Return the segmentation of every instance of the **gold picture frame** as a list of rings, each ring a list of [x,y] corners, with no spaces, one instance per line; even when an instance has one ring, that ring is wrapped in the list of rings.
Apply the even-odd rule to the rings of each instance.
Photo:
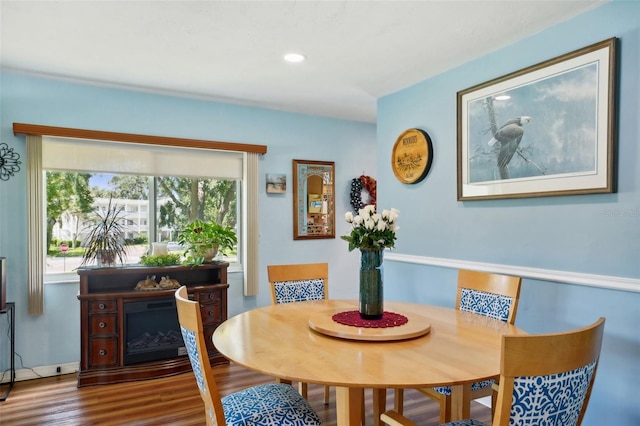
[[[301,160],[295,158],[292,162],[293,166],[293,240],[314,239],[324,239],[335,238],[335,162],[329,161]]]

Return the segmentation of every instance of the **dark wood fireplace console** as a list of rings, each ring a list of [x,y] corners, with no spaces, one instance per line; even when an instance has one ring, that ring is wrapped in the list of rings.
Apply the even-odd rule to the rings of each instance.
[[[138,282],[155,275],[157,281],[167,276],[187,286],[190,298],[200,303],[204,329],[207,336],[207,348],[212,366],[228,362],[215,348],[210,337],[218,325],[227,319],[227,262],[218,262],[195,267],[183,266],[155,267],[133,266],[110,268],[82,268],[77,271],[80,277],[80,290],[78,296],[80,302],[81,322],[81,358],[78,376],[78,387],[84,386],[132,381],[168,376],[192,370],[184,348],[174,348],[174,355],[161,355],[162,359],[138,362],[125,361],[128,348],[127,337],[127,318],[125,306],[147,302],[158,305],[169,306],[159,319],[177,324],[177,313],[170,305],[174,300],[175,289],[146,291],[134,290]],[[135,321],[136,316],[132,316],[128,321]],[[171,331],[173,337],[177,336],[175,331]]]

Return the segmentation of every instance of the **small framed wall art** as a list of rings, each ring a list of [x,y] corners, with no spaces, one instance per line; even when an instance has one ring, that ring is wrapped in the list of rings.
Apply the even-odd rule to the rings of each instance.
[[[286,192],[286,174],[274,173],[268,173],[266,176],[266,192],[269,193],[281,194]]]
[[[405,131],[398,137],[393,147],[391,159],[393,173],[399,181],[406,184],[414,184],[419,182],[425,178],[431,166],[433,158],[433,149],[431,140],[428,134],[424,131],[416,128],[412,128]]]

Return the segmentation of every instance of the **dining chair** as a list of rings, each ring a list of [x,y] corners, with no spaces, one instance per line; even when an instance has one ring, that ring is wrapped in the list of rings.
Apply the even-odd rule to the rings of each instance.
[[[456,308],[461,311],[474,313],[503,321],[513,325],[515,321],[519,298],[521,283],[521,277],[467,270],[458,270]],[[451,388],[447,386],[440,387],[416,389],[440,404],[440,423],[451,421]],[[496,394],[492,388],[495,380],[487,380],[473,383],[471,387],[471,398],[476,399],[488,396],[492,397],[492,412],[495,405]],[[403,389],[397,389],[395,395],[394,410],[402,415],[403,409]]]
[[[188,299],[187,287],[181,286],[175,293],[178,316],[183,338],[205,409],[207,425],[247,426],[254,425],[322,425],[321,419],[305,399],[289,385],[274,383],[260,385],[244,389],[221,398],[209,361],[206,346],[199,303]]]
[[[309,264],[267,265],[268,278],[271,289],[272,303],[277,304],[328,299],[328,263],[311,263]],[[308,387],[306,383],[299,383],[299,393],[306,399],[308,392]],[[329,386],[325,386],[324,393],[324,401],[325,405],[329,403]]]
[[[590,397],[600,356],[605,320],[602,316],[594,323],[586,327],[570,331],[549,334],[502,336],[501,364],[497,404],[491,426],[506,426],[512,424],[574,426],[581,425]],[[385,423],[392,426],[408,426],[417,424],[394,411],[382,413],[380,419]],[[489,426],[484,423],[470,419],[447,423],[441,426]]]

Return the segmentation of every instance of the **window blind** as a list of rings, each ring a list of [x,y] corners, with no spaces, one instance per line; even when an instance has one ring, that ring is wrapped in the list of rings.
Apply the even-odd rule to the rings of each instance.
[[[42,167],[46,170],[70,170],[78,172],[98,172],[132,174],[154,176],[205,177],[212,179],[239,180],[243,178],[243,152],[209,150],[207,149],[165,146],[66,138],[44,136],[42,140]]]

